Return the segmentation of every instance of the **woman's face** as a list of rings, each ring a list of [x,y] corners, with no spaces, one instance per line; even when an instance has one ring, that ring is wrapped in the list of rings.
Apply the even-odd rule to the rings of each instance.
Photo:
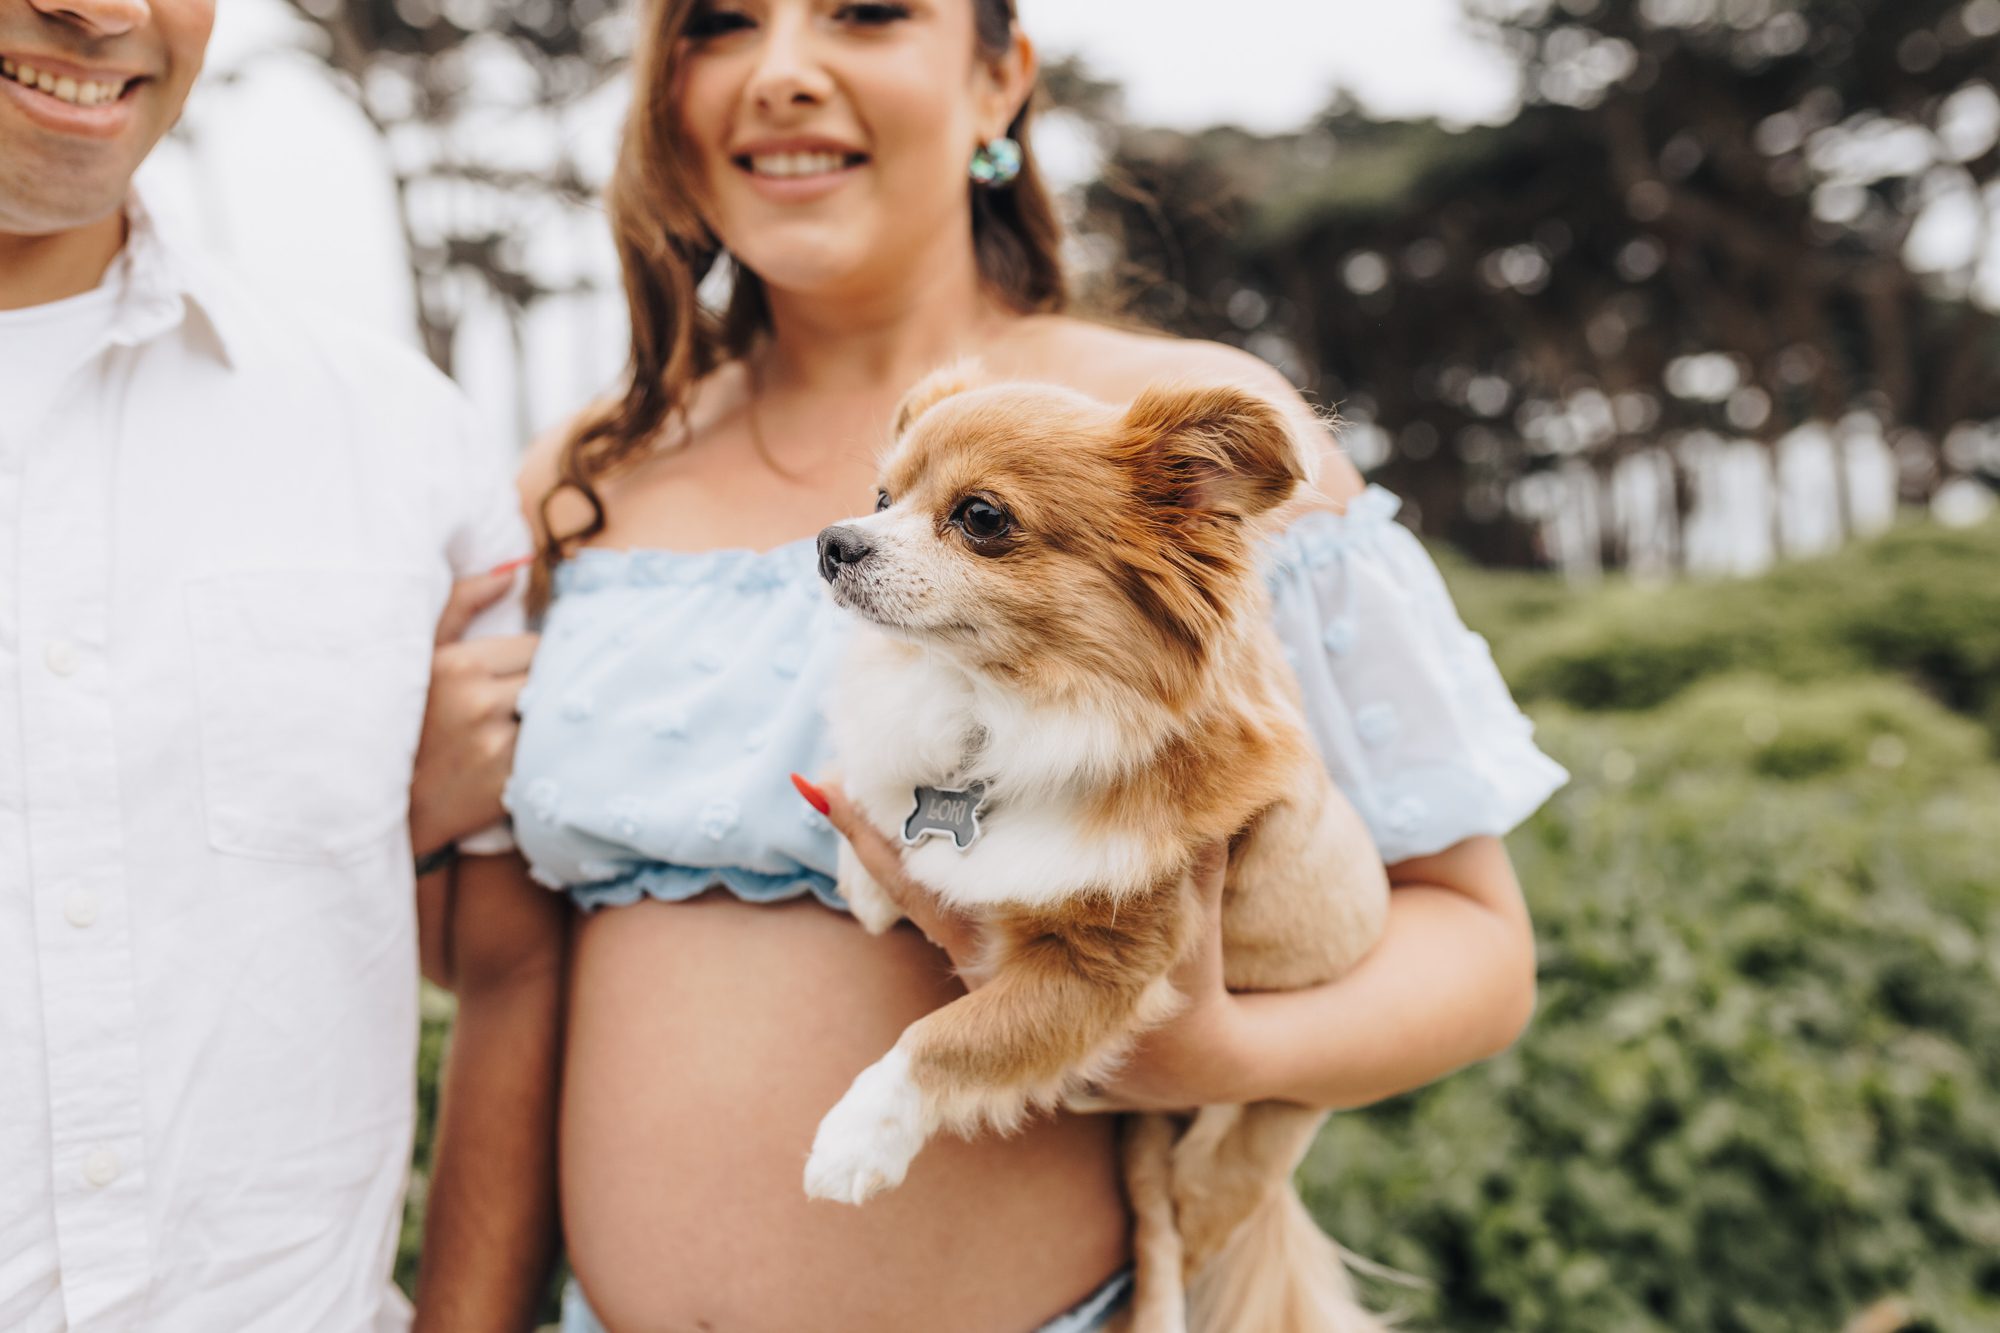
[[[967,165],[975,145],[1004,131],[1032,79],[1031,56],[1023,41],[1005,61],[992,63],[976,50],[972,0],[706,0],[691,13],[680,51],[676,92],[682,125],[705,185],[707,221],[730,254],[776,290],[806,293],[849,290],[912,264],[925,249],[944,243],[970,246]]]

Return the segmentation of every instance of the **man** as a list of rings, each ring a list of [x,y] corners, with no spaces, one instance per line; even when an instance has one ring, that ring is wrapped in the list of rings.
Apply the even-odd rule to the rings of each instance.
[[[501,462],[476,446],[456,394],[412,355],[321,323],[282,317],[161,231],[129,189],[133,172],[177,117],[205,53],[214,0],[0,0],[0,1328],[13,1333],[359,1333],[402,1328],[409,1313],[389,1285],[411,1132],[418,963],[411,854],[462,833],[454,775],[489,790],[531,641],[517,636],[441,651],[412,830],[410,784],[431,677],[432,637],[452,580],[521,555],[527,544]],[[460,1005],[417,1319],[419,1328],[502,1329],[525,1326],[542,1282],[550,1240],[562,907],[496,858],[424,883],[425,956],[459,983]],[[505,575],[469,585],[474,600],[499,594]]]

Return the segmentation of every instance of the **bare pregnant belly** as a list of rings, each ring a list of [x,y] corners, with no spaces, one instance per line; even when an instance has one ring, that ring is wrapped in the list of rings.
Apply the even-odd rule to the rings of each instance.
[[[805,1199],[800,1179],[817,1122],[861,1069],[886,1051],[907,1023],[961,994],[939,953],[907,926],[873,939],[848,919],[809,902],[753,906],[714,892],[694,902],[607,908],[580,924],[574,957],[561,1134],[563,1211],[570,1259],[585,1292],[612,1333],[883,1333],[887,1330],[1025,1333],[1086,1295],[1127,1257],[1127,1227],[1110,1116],[1041,1119],[1016,1136],[967,1142],[941,1135],[919,1156],[904,1185],[858,1209]]]

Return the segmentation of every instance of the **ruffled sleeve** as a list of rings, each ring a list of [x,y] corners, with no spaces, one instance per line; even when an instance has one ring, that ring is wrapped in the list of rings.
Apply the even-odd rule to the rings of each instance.
[[[1516,707],[1483,638],[1465,627],[1433,562],[1413,534],[1393,521],[1401,501],[1380,487],[1370,487],[1341,514],[1315,512],[1302,517],[1275,540],[1266,563],[1276,628],[1299,680],[1309,726],[1332,777],[1364,818],[1386,864],[1438,852],[1469,836],[1504,834],[1528,818],[1569,776],[1532,743],[1532,723]]]

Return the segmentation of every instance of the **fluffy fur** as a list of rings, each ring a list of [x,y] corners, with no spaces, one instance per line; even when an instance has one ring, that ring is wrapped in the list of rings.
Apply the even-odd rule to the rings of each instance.
[[[823,1120],[805,1174],[809,1194],[858,1204],[900,1180],[931,1134],[1010,1128],[1112,1072],[1138,1035],[1183,1003],[1168,979],[1200,929],[1189,873],[1199,849],[1225,840],[1224,973],[1234,989],[1298,988],[1338,977],[1375,943],[1386,916],[1387,882],[1363,827],[1332,786],[1306,735],[1254,562],[1260,527],[1307,476],[1307,455],[1277,407],[1233,386],[1158,386],[1121,411],[1052,385],[986,384],[959,368],[922,383],[899,409],[878,512],[821,534],[822,571],[836,600],[865,621],[828,709],[847,789],[869,821],[894,837],[919,785],[988,784],[983,836],[967,851],[933,838],[907,853],[912,876],[983,919],[990,944],[980,989],[914,1023]],[[1340,1259],[1293,1194],[1289,1178],[1323,1116],[1292,1105],[1268,1103],[1128,1118],[1124,1163],[1135,1216],[1136,1293],[1131,1326],[1140,1333],[1353,1333],[1378,1327],[1352,1297]],[[868,929],[887,929],[898,912],[850,854],[841,861],[840,888]]]

